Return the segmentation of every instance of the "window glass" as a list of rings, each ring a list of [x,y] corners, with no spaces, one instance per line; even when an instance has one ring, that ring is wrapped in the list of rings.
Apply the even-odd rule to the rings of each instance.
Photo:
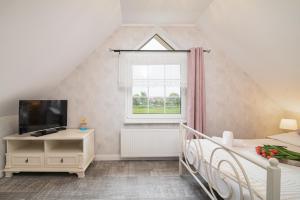
[[[133,80],[138,79],[147,79],[147,73],[148,75],[147,69],[147,65],[134,65],[133,64],[132,69]]]
[[[181,114],[181,102],[180,79],[180,65],[138,65],[134,66],[132,71],[133,75],[132,100],[132,114]],[[167,76],[167,71],[169,73]]]
[[[171,114],[176,114],[181,113],[181,109],[180,111],[181,105],[181,97],[180,88],[179,86],[177,87],[166,87],[166,103],[165,105],[166,109],[166,113]]]
[[[166,79],[172,79],[170,80],[175,79],[180,80],[180,65],[166,65],[165,68]]]
[[[141,114],[148,113],[148,93],[148,89],[147,87],[143,87],[136,86],[132,87],[132,101],[133,107],[132,113],[135,114]]]
[[[148,75],[149,79],[164,79],[165,70],[165,66],[163,65],[152,65],[148,66]]]
[[[156,38],[152,38],[149,42],[142,47],[141,50],[167,50]]]
[[[140,50],[173,50],[173,48],[164,40],[158,35],[157,34],[155,35],[140,48]]]

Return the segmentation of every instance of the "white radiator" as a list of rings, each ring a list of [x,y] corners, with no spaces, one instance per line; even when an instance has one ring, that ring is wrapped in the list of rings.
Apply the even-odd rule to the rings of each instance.
[[[174,157],[179,155],[179,129],[121,129],[121,157],[125,158],[128,157]]]

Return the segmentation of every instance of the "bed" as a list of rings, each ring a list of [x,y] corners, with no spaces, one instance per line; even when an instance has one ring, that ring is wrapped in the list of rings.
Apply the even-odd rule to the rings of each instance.
[[[256,154],[255,150],[255,146],[266,144],[286,146],[291,150],[300,152],[299,134],[295,134],[288,138],[288,141],[282,140],[288,137],[279,137],[275,136],[267,139],[235,140],[233,147],[229,148],[222,144],[222,138],[214,137],[209,137],[198,132],[181,123],[180,127],[181,141],[182,145],[179,162],[179,171],[181,175],[183,167],[187,169],[211,199],[216,199],[220,198],[234,200],[246,199],[287,200],[300,200],[300,167],[293,166],[280,163],[274,157],[268,160]]]

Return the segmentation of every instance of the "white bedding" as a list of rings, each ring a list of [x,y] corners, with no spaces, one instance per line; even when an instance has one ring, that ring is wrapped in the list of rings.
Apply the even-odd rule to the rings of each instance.
[[[278,164],[281,169],[281,200],[300,200],[300,167],[296,167],[284,164]],[[300,152],[300,147],[283,143],[277,140],[269,139],[254,139],[252,140],[235,140],[233,149],[244,155],[249,158],[265,166],[268,166],[268,160],[256,154],[255,150],[255,146],[259,145],[268,144],[288,146],[288,149]],[[251,185],[254,190],[256,198],[265,199],[266,195],[266,170],[240,157],[238,157],[246,172],[250,181]],[[208,140],[202,139],[196,142],[200,141],[203,149],[204,154],[204,158],[208,161],[213,150],[219,146],[216,145]],[[192,155],[195,155],[196,150],[196,146],[192,144],[188,151],[188,159],[201,173],[202,177],[207,177],[203,168],[196,162],[192,159]],[[222,150],[217,152],[214,161],[214,166],[216,166],[217,161],[223,159],[234,161],[226,152]],[[225,173],[233,176],[233,172],[228,165],[224,165],[220,170]],[[221,143],[221,138],[212,138],[215,140]],[[232,199],[238,199],[235,193],[235,195]],[[240,176],[242,176],[241,170],[239,172]],[[243,182],[246,181],[242,178]]]
[[[268,136],[268,138],[269,138],[281,141],[282,142],[296,146],[300,147],[300,134],[297,132],[290,132],[286,133],[279,134]]]

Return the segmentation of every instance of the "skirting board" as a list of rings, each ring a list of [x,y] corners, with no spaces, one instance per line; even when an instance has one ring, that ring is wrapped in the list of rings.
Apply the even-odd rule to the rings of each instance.
[[[97,154],[95,157],[95,161],[102,161],[117,160],[121,160],[121,158],[120,154]]]
[[[143,157],[137,158],[121,158],[120,154],[97,154],[95,157],[95,161],[109,161],[126,160],[178,160],[178,157],[153,157],[141,158]]]

